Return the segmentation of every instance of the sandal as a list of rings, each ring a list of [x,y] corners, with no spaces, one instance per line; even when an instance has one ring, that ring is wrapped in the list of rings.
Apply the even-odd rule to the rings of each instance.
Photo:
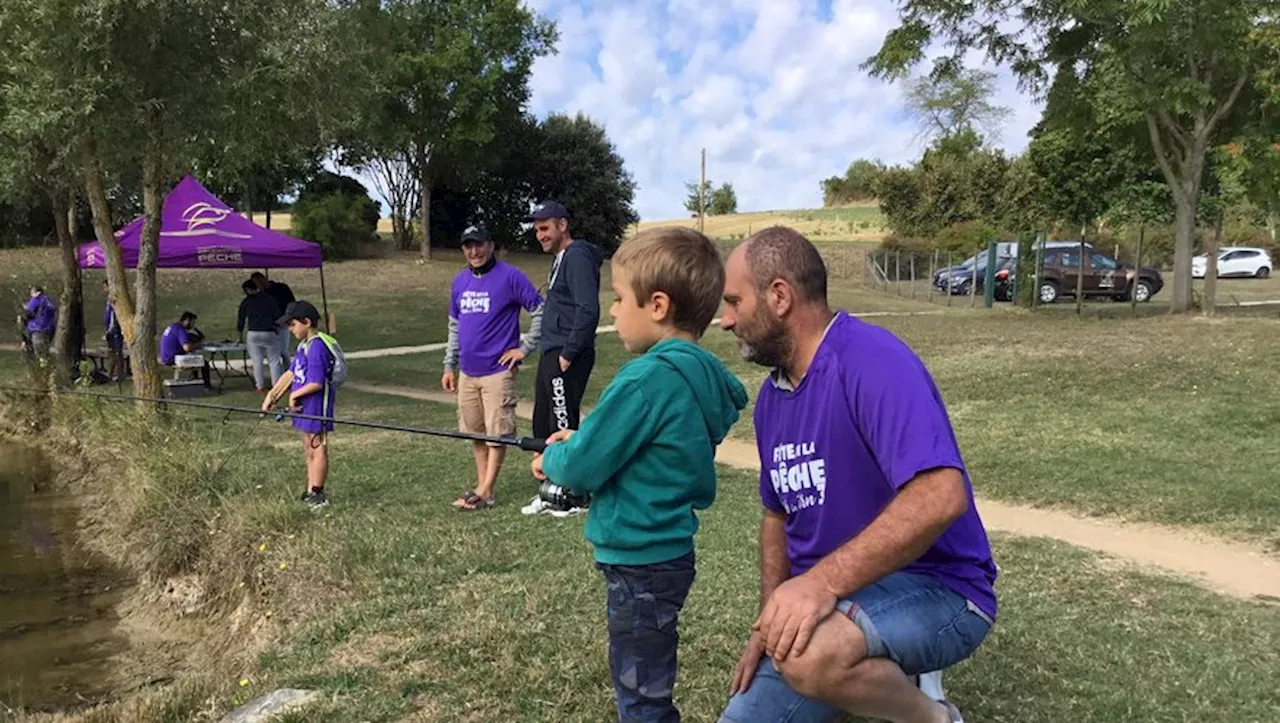
[[[464,492],[455,500],[451,504],[455,507],[462,508],[469,504],[471,504],[479,497],[473,488]]]
[[[495,505],[495,501],[480,496],[473,493],[463,506],[459,507],[459,511],[476,511],[491,508]]]

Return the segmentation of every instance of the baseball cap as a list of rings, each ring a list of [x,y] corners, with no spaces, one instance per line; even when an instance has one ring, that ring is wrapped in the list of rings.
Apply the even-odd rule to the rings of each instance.
[[[527,220],[533,221],[562,218],[569,219],[569,214],[566,208],[558,202],[554,201],[544,201],[534,207]]]
[[[314,326],[319,324],[320,316],[319,312],[314,305],[309,302],[302,300],[289,302],[283,315],[275,321],[282,326],[286,326],[290,321],[306,319],[310,320]]]
[[[486,242],[493,241],[487,229],[481,224],[468,226],[464,231],[461,238],[461,242],[465,244],[470,241],[475,241]]]

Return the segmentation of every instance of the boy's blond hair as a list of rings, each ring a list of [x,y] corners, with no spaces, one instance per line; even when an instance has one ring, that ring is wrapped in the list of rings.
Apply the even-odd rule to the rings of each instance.
[[[665,226],[645,230],[623,243],[612,258],[612,266],[625,268],[638,303],[643,306],[657,290],[663,292],[671,299],[672,311],[668,321],[678,329],[701,336],[710,324],[719,308],[725,282],[724,266],[718,250],[712,241],[694,229],[676,226]]]

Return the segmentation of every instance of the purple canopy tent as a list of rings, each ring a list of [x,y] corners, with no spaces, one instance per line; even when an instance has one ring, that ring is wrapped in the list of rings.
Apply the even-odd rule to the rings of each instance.
[[[240,215],[188,175],[173,188],[163,203],[157,262],[157,268],[248,268],[269,270],[273,268],[314,268],[319,269],[325,327],[328,327],[327,297],[323,271],[323,253],[320,245],[265,228]],[[138,217],[115,233],[126,268],[136,267],[144,218]],[[98,240],[79,245],[76,252],[80,269],[105,269],[105,255]]]

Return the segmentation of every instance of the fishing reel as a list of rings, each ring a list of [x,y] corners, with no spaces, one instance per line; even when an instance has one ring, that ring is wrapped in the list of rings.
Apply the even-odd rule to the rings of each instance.
[[[548,479],[539,485],[538,496],[543,502],[553,507],[567,510],[575,507],[584,508],[589,507],[590,495],[577,495],[566,488],[555,484]]]

